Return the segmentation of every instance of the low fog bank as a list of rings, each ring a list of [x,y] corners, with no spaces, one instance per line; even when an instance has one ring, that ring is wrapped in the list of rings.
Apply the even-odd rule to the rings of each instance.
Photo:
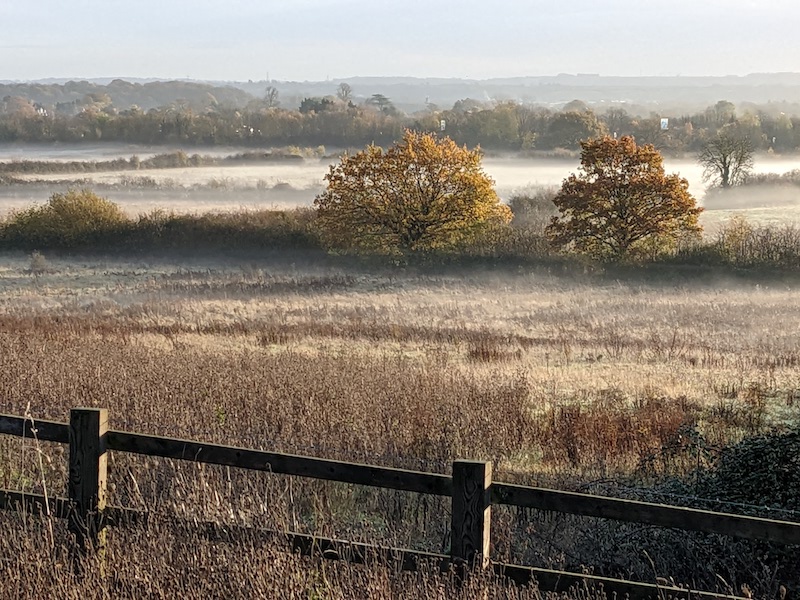
[[[43,203],[55,192],[62,192],[71,187],[88,187],[119,205],[131,216],[158,209],[183,213],[311,206],[315,197],[324,187],[324,178],[336,157],[328,155],[324,158],[307,158],[294,161],[224,163],[208,166],[72,173],[23,173],[13,175],[13,180],[27,182],[0,185],[0,218],[12,211]],[[746,216],[757,221],[800,221],[800,187],[757,185],[728,191],[707,193],[700,166],[691,158],[664,158],[666,173],[678,173],[689,181],[690,191],[706,209],[703,219],[709,224],[725,219],[732,211],[746,211]],[[579,167],[579,158],[486,156],[483,162],[484,170],[495,180],[497,192],[503,200],[538,187],[557,187]],[[58,161],[104,161],[136,155],[143,159],[182,148],[117,145],[38,146],[28,145],[0,145],[0,161],[31,160]],[[786,173],[798,168],[800,160],[788,157],[761,155],[755,158],[755,173]],[[223,158],[254,149],[215,147],[211,148],[193,148],[183,151]]]
[[[218,146],[188,147],[177,145],[159,145],[155,146],[134,144],[122,144],[116,143],[68,145],[64,144],[43,144],[22,143],[18,144],[0,144],[0,162],[26,161],[102,161],[123,158],[127,159],[135,155],[142,159],[153,157],[157,155],[182,151],[189,155],[197,154],[221,158],[242,153],[256,151],[260,149],[250,147]]]
[[[741,216],[754,225],[777,226],[800,226],[800,187],[787,185],[773,186],[759,186],[738,187],[726,190],[713,190],[706,194],[702,203],[705,209],[701,216],[701,221],[707,235],[714,235],[726,221],[735,216]]]
[[[278,186],[268,190],[249,189],[230,190],[220,189],[188,189],[184,190],[166,189],[145,190],[127,189],[110,189],[94,188],[97,193],[117,204],[132,218],[158,209],[181,214],[196,214],[208,212],[223,212],[247,210],[288,209],[311,205],[316,192],[305,189],[298,190],[288,186]],[[0,219],[13,212],[45,203],[52,194],[64,192],[67,188],[63,185],[0,186]]]
[[[718,210],[733,210],[767,208],[800,208],[800,187],[786,185],[782,186],[745,186],[732,188],[724,191],[718,190],[708,192],[703,199],[703,205],[707,211]]]

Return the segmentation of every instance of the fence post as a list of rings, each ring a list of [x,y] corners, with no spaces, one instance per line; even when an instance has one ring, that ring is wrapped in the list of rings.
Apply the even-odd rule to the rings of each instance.
[[[492,474],[492,463],[483,461],[456,460],[453,464],[453,483],[451,537],[451,558],[455,564],[464,564],[473,567],[479,559],[481,568],[488,566],[490,558],[491,488]]]
[[[77,408],[71,410],[69,433],[69,469],[68,494],[72,504],[69,520],[69,528],[75,538],[77,551],[81,557],[91,551],[97,551],[101,559],[105,544],[106,531],[101,517],[106,505],[107,460],[105,435],[108,429],[108,409]]]

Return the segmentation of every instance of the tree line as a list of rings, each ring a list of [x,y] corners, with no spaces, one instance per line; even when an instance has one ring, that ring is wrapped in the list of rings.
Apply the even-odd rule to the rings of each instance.
[[[482,153],[441,136],[405,130],[401,140],[386,150],[373,144],[354,154],[344,154],[325,176],[326,188],[314,199],[314,208],[179,215],[158,210],[131,219],[116,205],[88,189],[53,194],[47,204],[15,212],[0,221],[0,249],[119,251],[187,250],[204,251],[295,250],[388,259],[395,261],[488,260],[512,263],[577,259],[576,266],[585,267],[584,258],[597,263],[645,264],[655,262],[692,265],[777,268],[795,270],[800,263],[800,237],[795,227],[756,227],[740,217],[728,221],[711,241],[702,237],[701,208],[689,192],[687,179],[665,172],[662,155],[650,144],[639,145],[631,136],[594,138],[581,142],[581,166],[564,181],[560,189],[523,196],[516,195],[503,205],[481,163]]]
[[[243,109],[223,103],[209,102],[204,108],[180,99],[162,107],[145,110],[134,105],[120,111],[106,94],[90,94],[65,106],[46,106],[20,96],[5,96],[0,102],[0,142],[110,142],[152,144],[267,146],[299,145],[359,148],[370,143],[386,147],[401,139],[406,128],[423,133],[442,132],[458,143],[495,151],[566,151],[577,153],[583,140],[609,135],[617,138],[632,136],[640,143],[652,144],[667,156],[701,152],[719,134],[748,139],[753,151],[793,152],[800,149],[800,116],[777,112],[768,107],[749,106],[743,109],[723,100],[697,113],[686,115],[635,114],[618,105],[599,111],[576,99],[559,109],[513,102],[483,102],[470,99],[459,100],[448,110],[429,104],[426,110],[408,115],[397,109],[389,98],[379,93],[357,101],[348,85],[343,83],[335,96],[304,98],[297,108],[283,108],[276,89],[266,88],[263,98],[251,100]]]

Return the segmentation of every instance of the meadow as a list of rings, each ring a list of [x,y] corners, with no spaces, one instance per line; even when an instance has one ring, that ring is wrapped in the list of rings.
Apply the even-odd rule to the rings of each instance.
[[[309,206],[328,164],[326,159],[219,165],[228,152],[205,158],[207,165],[139,170],[16,174],[0,191],[0,245],[0,412],[65,422],[74,406],[108,407],[111,428],[447,474],[456,458],[492,460],[497,480],[790,520],[800,518],[800,467],[800,441],[800,319],[795,188],[741,190],[741,194],[709,196],[704,241],[648,264],[611,265],[554,255],[540,232],[552,209],[547,193],[530,185],[558,183],[573,167],[554,159],[533,167],[522,160],[485,159],[516,216],[513,226],[496,239],[491,236],[456,255],[398,262],[327,255],[320,247]],[[109,502],[158,515],[141,527],[111,530],[107,551],[109,571],[89,560],[78,579],[70,566],[65,523],[4,513],[0,574],[14,597],[57,597],[540,598],[542,594],[480,573],[463,586],[435,569],[405,575],[387,563],[358,567],[303,558],[254,538],[228,545],[184,524],[198,521],[303,533],[434,552],[448,552],[450,508],[447,499],[111,453]],[[800,584],[792,549],[525,509],[496,508],[492,517],[494,560],[643,581],[662,581],[725,593],[775,597],[782,585],[794,592]],[[0,440],[0,488],[63,496],[67,476],[64,446],[5,437]],[[74,183],[90,184],[115,204],[108,223],[94,232],[77,216],[30,222],[12,213]],[[115,155],[49,149],[41,159],[105,161]],[[573,590],[571,597],[600,597],[599,591]],[[172,160],[175,156],[142,154],[142,160]],[[793,166],[774,158],[770,170]]]
[[[496,481],[542,485],[796,520],[798,481],[765,460],[742,479],[730,469],[756,451],[760,457],[787,441],[800,415],[800,307],[796,282],[779,278],[620,275],[539,268],[375,267],[310,253],[253,254],[226,258],[160,256],[119,257],[5,254],[0,263],[0,412],[65,421],[73,406],[108,407],[112,428],[446,473],[453,458],[493,460]],[[111,533],[108,552],[121,566],[110,574],[88,564],[88,576],[75,580],[63,557],[64,525],[5,514],[1,573],[18,597],[245,597],[278,595],[292,598],[541,597],[537,589],[516,589],[485,575],[459,590],[448,576],[435,573],[401,574],[385,564],[370,568],[319,563],[249,541],[232,547],[156,520],[143,529]],[[447,549],[448,524],[446,503],[410,493],[365,490],[354,486],[111,454],[111,502],[187,518],[311,533],[439,552]],[[657,577],[720,592],[739,593],[746,584],[757,597],[777,594],[779,585],[796,586],[797,574],[777,549],[715,538],[525,510],[496,510],[493,524],[494,556],[499,560],[650,581]],[[66,481],[64,447],[10,438],[0,441],[0,487],[61,494]]]
[[[295,158],[306,157],[302,160],[278,161],[230,160],[255,154],[252,148],[216,147],[195,149],[202,164],[153,168],[142,165],[136,170],[107,168],[95,172],[97,163],[129,160],[134,154],[141,161],[183,153],[179,148],[111,144],[97,145],[86,144],[73,146],[0,145],[0,161],[11,163],[22,161],[42,161],[37,170],[12,173],[13,183],[4,183],[0,173],[0,219],[13,211],[44,202],[53,192],[61,192],[68,187],[91,187],[118,204],[130,216],[159,209],[185,214],[219,211],[282,209],[310,206],[315,195],[323,189],[323,179],[330,165],[338,161],[338,150],[320,148],[291,148]],[[489,155],[482,160],[486,173],[495,180],[497,192],[504,201],[533,188],[557,186],[579,166],[578,157],[555,153],[548,157],[521,158],[517,156]],[[800,221],[800,208],[792,191],[749,190],[746,198],[713,199],[702,219],[707,230],[712,231],[734,214],[744,214],[755,223],[778,225],[788,221]],[[667,173],[678,173],[689,181],[691,193],[703,204],[706,191],[701,167],[693,158],[668,158],[664,159]],[[784,174],[798,168],[795,156],[761,154],[756,157],[753,171],[756,175],[769,173]],[[70,162],[83,163],[83,167],[67,173],[55,167]]]

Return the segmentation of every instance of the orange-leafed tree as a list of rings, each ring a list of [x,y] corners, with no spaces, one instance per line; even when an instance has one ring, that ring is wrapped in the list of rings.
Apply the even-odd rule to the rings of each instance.
[[[332,165],[326,177],[327,189],[316,197],[317,220],[323,239],[330,248],[361,253],[400,254],[417,253],[451,248],[467,240],[488,225],[509,222],[511,217],[510,209],[501,203],[494,189],[494,183],[481,168],[481,151],[459,146],[448,137],[439,138],[432,134],[406,131],[401,141],[386,150],[373,145],[353,155],[345,155],[337,165]]]
[[[688,181],[676,174],[665,175],[662,156],[652,145],[638,145],[629,135],[618,139],[606,136],[582,142],[581,165],[578,174],[572,174],[564,181],[560,190],[553,200],[559,212],[546,229],[551,241],[556,246],[601,258],[614,260],[659,252],[675,245],[681,238],[698,235],[702,228],[697,220],[703,208],[697,207],[695,198],[688,192]]]

